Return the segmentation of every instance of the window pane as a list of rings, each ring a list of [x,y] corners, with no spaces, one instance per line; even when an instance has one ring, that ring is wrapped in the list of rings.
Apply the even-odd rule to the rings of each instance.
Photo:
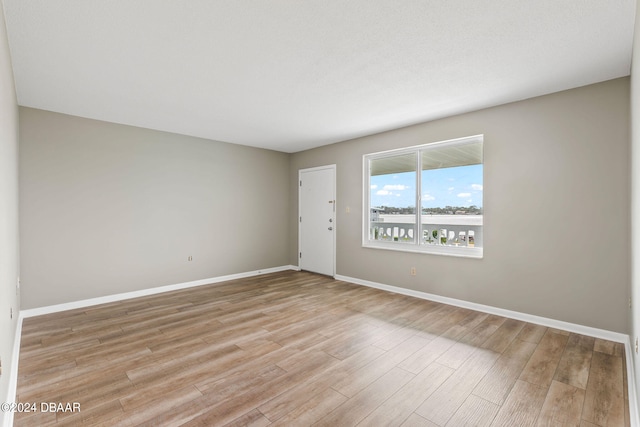
[[[370,232],[369,239],[375,240],[406,243],[415,242],[416,230],[416,165],[417,159],[415,153],[411,153],[370,160],[370,215],[371,223],[369,228]]]
[[[424,150],[422,154],[421,189],[422,193],[421,202],[422,244],[432,245],[482,247],[483,201],[483,181],[482,142],[468,144],[448,146],[440,148]]]

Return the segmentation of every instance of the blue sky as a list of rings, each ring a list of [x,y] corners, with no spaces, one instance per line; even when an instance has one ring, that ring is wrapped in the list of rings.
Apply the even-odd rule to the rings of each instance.
[[[453,206],[467,206],[475,205],[482,208],[483,180],[483,165],[466,166],[422,171],[422,204],[423,208]],[[402,173],[376,176],[371,176],[371,206],[391,206],[400,207],[415,206],[415,172]]]

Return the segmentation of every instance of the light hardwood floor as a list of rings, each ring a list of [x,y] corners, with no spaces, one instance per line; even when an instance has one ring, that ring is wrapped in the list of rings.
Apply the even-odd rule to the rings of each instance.
[[[491,425],[496,426],[554,425],[571,426],[629,426],[625,359],[623,345],[519,321],[345,283],[310,273],[288,271],[26,319],[23,324],[18,383],[18,402],[35,402],[80,403],[80,412],[16,413],[15,426],[80,425],[159,425],[210,426],[214,425],[425,426]]]

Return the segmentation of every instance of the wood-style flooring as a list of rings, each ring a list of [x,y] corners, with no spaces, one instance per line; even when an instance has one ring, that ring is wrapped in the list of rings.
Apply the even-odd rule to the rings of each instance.
[[[629,426],[624,345],[511,319],[363,287],[304,272],[288,271],[25,319],[23,323],[17,401],[37,403],[38,412],[15,414],[15,426],[81,425],[166,426],[307,426],[530,426]],[[40,412],[40,402],[80,403],[80,412]]]

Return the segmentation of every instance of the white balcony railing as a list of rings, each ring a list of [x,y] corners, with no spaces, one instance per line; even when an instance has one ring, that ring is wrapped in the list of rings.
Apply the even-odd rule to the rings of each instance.
[[[476,247],[483,248],[483,240],[482,225],[474,224],[448,224],[438,221],[437,224],[422,222],[422,235],[420,239],[420,244],[424,245]],[[416,224],[406,222],[376,221],[370,223],[370,240],[411,243],[416,243]]]

